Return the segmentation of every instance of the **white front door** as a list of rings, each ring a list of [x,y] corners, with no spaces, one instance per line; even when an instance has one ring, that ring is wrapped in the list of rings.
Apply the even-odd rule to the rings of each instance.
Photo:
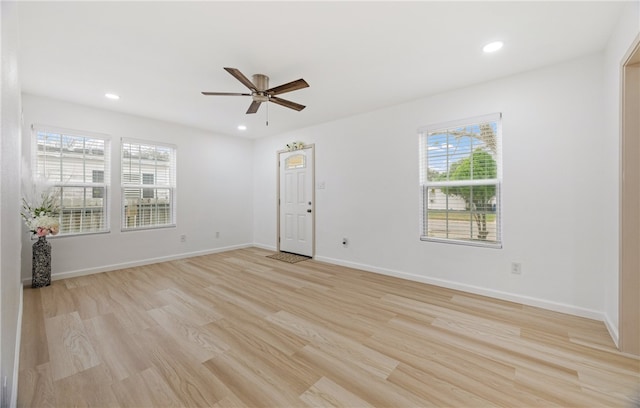
[[[313,188],[314,184],[313,163],[314,156],[313,145],[300,150],[279,153],[279,250],[307,256],[313,256],[314,218]]]

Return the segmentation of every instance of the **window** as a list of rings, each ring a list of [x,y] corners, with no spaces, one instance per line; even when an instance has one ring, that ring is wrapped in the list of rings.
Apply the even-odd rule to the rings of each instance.
[[[122,230],[142,229],[175,226],[176,154],[175,146],[123,139],[121,153],[122,215]]]
[[[306,164],[306,156],[302,154],[298,154],[289,157],[285,159],[285,167],[287,170],[299,168],[305,168]]]
[[[109,140],[107,136],[78,131],[70,131],[41,126],[33,126],[35,157],[35,176],[52,184],[59,201],[60,235],[106,232],[108,228],[107,198],[109,178]]]
[[[154,174],[147,173],[143,173],[142,176],[142,183],[146,185],[153,185],[154,183]],[[154,198],[154,189],[150,188],[144,188],[143,191],[143,198]]]
[[[92,170],[92,182],[97,183],[104,183],[104,171],[102,170]],[[98,187],[94,187],[93,190],[92,194],[92,198],[104,198],[104,193],[103,189]]]
[[[502,174],[501,163],[501,114],[494,114],[485,116],[419,128],[420,148],[421,226],[421,240],[448,242],[495,247],[501,247],[501,225],[500,194]]]

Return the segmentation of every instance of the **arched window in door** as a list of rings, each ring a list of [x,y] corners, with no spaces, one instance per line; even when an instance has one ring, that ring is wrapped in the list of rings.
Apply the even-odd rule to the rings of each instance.
[[[300,168],[305,168],[306,166],[306,156],[302,154],[297,154],[289,157],[285,159],[285,169],[288,170]]]

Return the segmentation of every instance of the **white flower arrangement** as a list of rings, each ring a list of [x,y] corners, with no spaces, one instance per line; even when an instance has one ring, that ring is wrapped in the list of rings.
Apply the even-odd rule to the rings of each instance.
[[[287,151],[291,151],[303,149],[305,146],[303,142],[297,141],[296,141],[286,144],[286,147]]]
[[[57,215],[58,210],[56,196],[54,193],[43,193],[41,197],[42,201],[37,207],[35,207],[23,198],[23,209],[21,213],[27,227],[31,232],[39,237],[44,237],[50,234],[55,236],[59,231],[59,223]]]
[[[23,160],[22,166],[23,178],[22,188],[23,192],[22,207],[21,215],[29,231],[39,237],[44,237],[50,234],[55,236],[59,231],[59,225],[58,216],[60,199],[58,190],[53,188],[52,184],[42,177],[32,177],[29,165]],[[33,203],[39,200],[39,204]]]

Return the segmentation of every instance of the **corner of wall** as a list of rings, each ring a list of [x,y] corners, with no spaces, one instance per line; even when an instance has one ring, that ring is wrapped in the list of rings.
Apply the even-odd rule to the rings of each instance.
[[[15,352],[14,360],[15,362],[14,366],[11,396],[10,408],[14,408],[17,407],[18,382],[19,368],[19,361],[21,346],[21,331],[23,315],[23,307],[24,291],[23,286],[20,286],[19,295],[18,315],[17,319]]]
[[[621,74],[621,64],[625,54],[634,40],[640,33],[640,1],[635,1],[627,4],[604,50],[604,105],[605,133],[616,143],[602,153],[612,158],[611,162],[619,166],[621,145],[620,136],[620,126],[621,114],[620,110],[621,94],[620,88]],[[615,211],[615,224],[610,225],[605,232],[608,245],[602,271],[604,283],[604,322],[614,342],[618,345],[619,327],[619,250],[620,246],[619,237],[619,192],[620,167],[609,167],[604,170],[608,172],[611,182],[604,192],[612,198],[611,206],[604,211]]]
[[[619,348],[619,337],[618,326],[612,322],[612,321],[608,314],[604,313],[604,323],[611,337],[614,342],[616,347]]]

